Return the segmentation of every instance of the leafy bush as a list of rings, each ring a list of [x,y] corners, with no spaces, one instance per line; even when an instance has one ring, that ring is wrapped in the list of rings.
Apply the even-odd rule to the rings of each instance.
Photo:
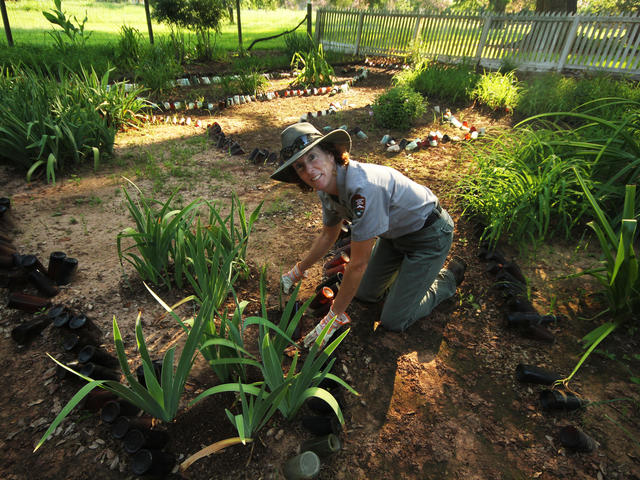
[[[315,50],[317,48],[314,41],[307,33],[304,34],[293,32],[284,36],[285,50],[289,57],[290,58],[297,53],[302,52],[307,52]]]
[[[546,112],[558,112],[571,110],[575,105],[573,101],[575,95],[576,83],[576,79],[569,77],[565,77],[556,73],[551,73],[532,78],[526,82],[516,105],[515,110],[518,114],[527,117]]]
[[[143,37],[139,30],[133,27],[129,27],[124,25],[120,28],[120,33],[115,53],[115,58],[116,64],[120,70],[128,72],[133,71],[140,60],[143,49],[141,43]]]
[[[237,81],[240,92],[244,94],[254,95],[265,91],[268,84],[267,80],[263,74],[257,71],[252,71],[252,72],[240,74]]]
[[[332,76],[334,75],[334,71],[325,58],[322,44],[317,47],[306,52],[296,52],[293,56],[291,62],[291,66],[297,70],[297,74],[293,83],[303,87],[332,85],[333,81]]]
[[[461,194],[468,213],[478,215],[487,226],[483,236],[493,244],[506,233],[514,243],[542,240],[552,233],[568,235],[582,211],[581,193],[572,171],[572,167],[586,168],[585,161],[559,156],[553,146],[556,136],[549,131],[545,136],[530,129],[519,129],[514,132],[506,134],[483,146],[477,146],[473,149],[474,165],[470,173],[460,181]]]
[[[470,175],[461,180],[462,194],[470,213],[480,215],[486,224],[485,236],[493,243],[507,233],[514,242],[542,240],[552,233],[560,233],[570,237],[572,229],[591,208],[572,170],[580,171],[586,186],[598,198],[602,209],[618,222],[619,206],[623,201],[625,185],[639,182],[640,173],[640,104],[628,101],[603,99],[599,104],[599,109],[606,110],[624,103],[622,109],[632,111],[614,122],[589,113],[575,112],[551,112],[526,119],[512,131],[485,145],[474,145],[470,151],[475,164]],[[547,119],[559,118],[573,118],[586,124],[578,128],[566,128]],[[587,105],[587,111],[594,107]],[[538,128],[532,129],[534,122]]]
[[[580,109],[584,111],[583,105],[605,98],[619,98],[636,102],[640,102],[640,92],[639,83],[616,79],[608,75],[599,75],[592,77],[579,78],[565,77],[555,73],[550,73],[531,78],[525,83],[514,110],[521,116],[531,116],[548,112],[568,112]],[[630,111],[628,103],[614,104],[606,102],[601,102],[597,104],[592,104],[592,112],[601,118],[615,120]],[[578,118],[574,117],[570,118],[564,116],[553,118],[579,122]]]
[[[445,99],[452,103],[459,102],[468,102],[471,98],[472,92],[480,76],[475,73],[472,66],[464,62],[457,65],[447,65],[432,61],[426,61],[416,65],[413,69],[403,71],[392,78],[396,86],[407,85],[427,98],[433,98]]]
[[[193,47],[191,46],[190,37],[185,36],[184,32],[179,28],[171,24],[168,38],[162,40],[162,45],[172,57],[178,65],[184,65],[192,55]]]
[[[426,110],[425,102],[420,94],[407,85],[393,87],[385,93],[377,97],[372,106],[374,114],[373,118],[376,125],[383,128],[389,128],[397,130],[407,130],[414,122],[418,118],[424,114]]]
[[[168,23],[179,27],[192,29],[196,31],[196,54],[199,59],[212,59],[215,46],[212,42],[211,30],[219,34],[222,17],[225,12],[225,3],[219,0],[154,0],[153,16],[161,22]]]
[[[163,283],[170,289],[172,284],[169,270],[170,260],[176,257],[185,258],[181,242],[176,245],[176,238],[184,238],[184,233],[190,228],[198,206],[198,202],[194,201],[181,210],[172,210],[171,205],[175,191],[164,204],[160,202],[145,198],[139,190],[138,203],[131,197],[127,189],[122,189],[127,201],[127,207],[136,224],[136,228],[128,227],[117,235],[117,251],[122,265],[123,259],[132,264],[138,273],[145,281],[157,284]],[[132,239],[134,244],[126,248],[122,246],[122,239]],[[160,204],[160,210],[153,209],[153,204]]]
[[[146,106],[146,102],[137,98],[144,89],[137,89],[127,92],[121,83],[110,87],[108,83],[109,71],[99,78],[95,71],[82,70],[79,75],[61,66],[57,73],[44,69],[36,70],[13,66],[13,73],[6,72],[0,76],[0,100],[4,107],[0,111],[0,161],[26,172],[29,180],[35,171],[44,166],[48,181],[55,181],[56,172],[68,170],[88,159],[93,159],[94,168],[98,167],[101,155],[111,152],[116,130],[125,124],[134,124],[139,111]]]
[[[473,97],[478,99],[480,103],[486,105],[493,110],[504,109],[512,110],[517,101],[521,87],[515,76],[515,72],[513,71],[507,73],[493,72],[483,74],[479,79],[472,93]]]
[[[182,73],[182,69],[176,60],[169,43],[163,42],[149,45],[145,48],[137,65],[134,70],[135,78],[141,82],[146,88],[155,93],[171,88],[172,82]]]
[[[136,228],[128,227],[117,236],[117,250],[121,263],[125,260],[132,265],[144,280],[157,284],[162,283],[169,288],[175,283],[181,289],[185,278],[189,281],[200,302],[207,298],[215,298],[215,309],[226,298],[237,275],[247,273],[246,250],[253,225],[258,217],[262,203],[247,217],[244,204],[233,194],[229,216],[223,217],[216,205],[196,200],[180,210],[172,209],[173,194],[164,203],[145,198],[139,190],[137,201],[123,188],[129,211],[136,224]],[[122,242],[128,238],[134,243],[125,248]],[[197,211],[205,205],[208,217]],[[200,223],[203,217],[207,224]]]

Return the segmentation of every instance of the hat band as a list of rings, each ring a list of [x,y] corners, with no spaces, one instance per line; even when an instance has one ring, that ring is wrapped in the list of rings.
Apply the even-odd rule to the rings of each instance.
[[[319,134],[303,134],[295,139],[292,144],[282,149],[281,150],[280,154],[283,161],[287,161],[289,159],[295,154],[307,147],[307,146],[323,136]]]

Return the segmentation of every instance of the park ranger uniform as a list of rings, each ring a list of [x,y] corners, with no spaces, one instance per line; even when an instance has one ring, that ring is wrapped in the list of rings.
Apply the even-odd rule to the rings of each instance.
[[[350,160],[347,166],[337,166],[337,197],[324,192],[318,192],[322,204],[324,225],[333,226],[345,219],[351,222],[351,241],[364,241],[378,236],[378,238],[356,296],[360,300],[371,302],[380,301],[388,291],[381,317],[381,324],[392,331],[403,331],[420,318],[427,316],[440,302],[454,295],[456,288],[456,282],[451,272],[442,268],[449,251],[452,241],[454,224],[448,213],[439,206],[437,196],[429,189],[411,180],[392,168]]]

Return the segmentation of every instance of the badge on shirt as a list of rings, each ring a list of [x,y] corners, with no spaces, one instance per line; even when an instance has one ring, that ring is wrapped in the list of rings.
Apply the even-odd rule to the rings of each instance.
[[[362,217],[365,211],[366,201],[364,197],[358,194],[357,194],[352,197],[351,201],[352,205],[351,205],[355,215],[358,218]]]

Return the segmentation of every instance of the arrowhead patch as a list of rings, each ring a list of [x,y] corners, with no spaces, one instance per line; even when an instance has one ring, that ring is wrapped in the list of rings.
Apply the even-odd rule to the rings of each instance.
[[[364,214],[366,205],[366,201],[364,197],[358,194],[357,194],[352,197],[351,202],[352,209],[356,217],[359,218]]]

